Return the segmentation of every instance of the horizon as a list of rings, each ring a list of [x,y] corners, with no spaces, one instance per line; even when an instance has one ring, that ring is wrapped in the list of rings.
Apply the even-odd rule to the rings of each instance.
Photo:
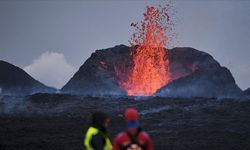
[[[24,1],[20,2],[16,1],[0,1],[0,18],[2,22],[0,25],[0,59],[8,62],[23,69],[37,80],[48,86],[52,86],[60,89],[61,86],[66,84],[73,75],[78,69],[95,50],[113,47],[120,44],[127,45],[133,30],[130,26],[130,22],[139,22],[147,5],[154,5],[162,4],[162,2],[146,1],[127,2],[121,1],[107,1],[103,2],[99,1],[72,1],[74,2],[64,1],[60,2],[56,1],[34,1],[36,2]],[[227,67],[232,73],[237,83],[242,90],[246,89],[250,87],[250,80],[247,79],[250,75],[250,63],[249,61],[250,51],[246,49],[250,47],[250,40],[248,27],[250,23],[248,15],[250,11],[250,2],[244,1],[239,2],[235,1],[223,1],[199,2],[198,1],[178,1],[173,3],[174,9],[178,11],[172,16],[175,20],[175,30],[177,36],[172,47],[191,47],[198,50],[206,52],[213,56],[221,65]],[[25,55],[19,55],[20,51]]]

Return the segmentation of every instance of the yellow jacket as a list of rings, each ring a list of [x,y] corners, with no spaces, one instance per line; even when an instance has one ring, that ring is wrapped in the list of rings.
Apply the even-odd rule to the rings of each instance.
[[[84,147],[85,145],[86,150],[94,150],[94,149],[91,144],[92,137],[98,134],[100,134],[105,140],[105,145],[103,149],[104,150],[112,150],[112,145],[109,138],[101,131],[98,129],[94,127],[90,127],[87,132],[85,136],[84,143]]]

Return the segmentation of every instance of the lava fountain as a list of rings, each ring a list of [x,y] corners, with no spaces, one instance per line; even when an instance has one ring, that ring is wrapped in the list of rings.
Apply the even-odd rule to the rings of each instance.
[[[158,7],[148,6],[144,14],[143,20],[139,23],[131,23],[131,26],[135,28],[135,31],[132,36],[130,41],[131,47],[130,54],[133,61],[133,65],[130,69],[128,73],[127,80],[119,82],[120,86],[127,91],[127,95],[132,96],[151,96],[160,88],[170,82],[170,77],[168,55],[167,50],[164,48],[168,43],[167,31],[170,20],[168,13],[168,7]]]

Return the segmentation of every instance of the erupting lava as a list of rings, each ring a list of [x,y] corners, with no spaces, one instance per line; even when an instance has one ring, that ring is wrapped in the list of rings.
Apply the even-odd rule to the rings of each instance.
[[[164,48],[167,44],[168,40],[167,35],[167,31],[170,19],[168,13],[168,8],[159,6],[158,9],[152,6],[148,6],[144,14],[144,18],[139,25],[135,23],[130,24],[133,27],[135,27],[135,32],[132,37],[130,41],[131,47],[131,56],[133,59],[133,65],[128,74],[128,79],[125,81],[119,81],[120,86],[126,90],[129,96],[150,96],[154,94],[158,89],[165,85],[169,83],[170,79],[169,67],[169,63],[167,57],[167,52],[165,48]]]

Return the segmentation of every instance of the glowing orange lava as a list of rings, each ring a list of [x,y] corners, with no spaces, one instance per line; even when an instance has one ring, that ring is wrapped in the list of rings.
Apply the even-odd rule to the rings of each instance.
[[[167,57],[167,50],[163,48],[167,45],[168,39],[166,34],[167,26],[169,21],[169,17],[167,11],[168,11],[167,7],[161,7],[156,8],[151,6],[152,7],[147,7],[146,11],[144,14],[144,18],[139,25],[133,22],[130,26],[135,27],[135,32],[132,37],[130,41],[131,47],[131,55],[133,59],[133,66],[128,74],[128,79],[125,81],[120,81],[120,86],[126,90],[129,96],[149,96],[153,95],[158,89],[170,82],[169,63]]]

